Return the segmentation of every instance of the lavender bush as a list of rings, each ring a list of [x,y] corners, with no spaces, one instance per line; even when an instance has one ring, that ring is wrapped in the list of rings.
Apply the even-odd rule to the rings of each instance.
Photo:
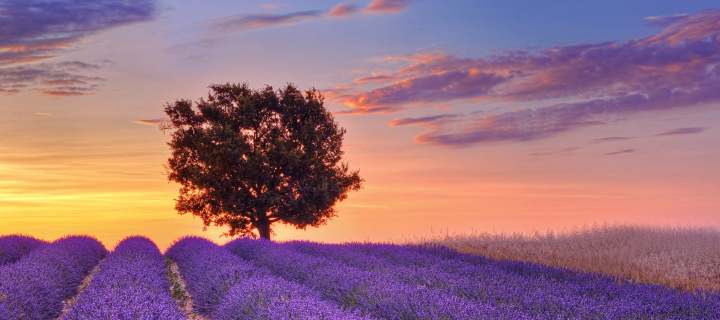
[[[717,295],[703,299],[699,296],[673,290],[666,287],[638,284],[593,274],[572,272],[568,270],[527,263],[493,260],[473,255],[463,254],[441,247],[423,247],[369,244],[327,245],[305,242],[293,242],[285,244],[299,251],[333,259],[368,270],[390,274],[405,282],[439,288],[445,292],[479,301],[518,307],[524,313],[537,318],[615,318],[628,319],[637,318],[686,319],[720,319],[719,301]]]
[[[265,241],[246,239],[237,239],[225,245],[229,250],[245,259],[266,267],[286,279],[298,282],[314,289],[324,298],[341,304],[345,307],[367,312],[379,318],[392,319],[489,319],[504,316],[515,319],[529,318],[530,315],[520,312],[511,306],[486,303],[470,300],[446,293],[436,288],[403,282],[392,274],[353,267],[331,259],[300,253],[287,246]]]
[[[165,255],[176,262],[182,276],[187,283],[187,290],[195,298],[194,305],[199,314],[216,319],[369,319],[352,312],[346,312],[330,302],[322,300],[318,294],[304,286],[274,276],[267,270],[256,266],[235,256],[225,249],[203,238],[186,237],[174,243]]]
[[[35,250],[26,255],[17,262],[0,267],[0,319],[51,319],[59,317],[62,307],[62,301],[71,297],[76,294],[80,283],[88,272],[106,255],[107,251],[103,245],[95,238],[87,236],[67,236]]]
[[[170,293],[170,285],[167,279],[165,259],[153,242],[145,237],[134,236],[123,239],[112,253],[100,264],[97,272],[86,289],[79,296],[75,302],[61,318],[65,320],[94,319],[148,319],[179,320],[184,319],[184,315],[172,299]]]
[[[5,235],[0,237],[0,266],[17,261],[18,260],[31,251],[47,243],[47,242],[29,236],[19,235]]]

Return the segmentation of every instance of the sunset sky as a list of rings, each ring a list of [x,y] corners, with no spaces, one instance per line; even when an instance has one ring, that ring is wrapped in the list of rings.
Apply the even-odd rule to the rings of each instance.
[[[303,239],[328,242],[393,240],[425,236],[441,232],[561,230],[599,223],[720,226],[720,59],[720,9],[716,1],[569,1],[383,0],[270,2],[249,0],[160,1],[150,0],[0,0],[0,234],[22,233],[49,240],[68,234],[93,234],[110,248],[126,235],[139,234],[153,238],[162,250],[181,235],[199,234],[223,244],[226,227],[212,227],[203,232],[201,219],[174,212],[179,185],[168,182],[163,165],[169,156],[170,133],[159,130],[165,103],[206,96],[211,83],[248,82],[251,88],[280,87],[291,81],[301,89],[317,88],[326,96],[325,104],[346,131],[344,160],[366,180],[363,187],[337,206],[339,216],[320,228],[303,231],[276,224],[276,240]]]

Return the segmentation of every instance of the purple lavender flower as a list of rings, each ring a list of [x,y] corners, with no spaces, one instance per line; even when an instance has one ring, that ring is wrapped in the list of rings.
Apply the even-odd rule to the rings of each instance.
[[[373,319],[354,311],[344,311],[337,305],[329,301],[324,301],[318,293],[304,286],[273,275],[267,270],[235,256],[225,249],[203,238],[186,237],[173,244],[166,255],[176,262],[185,281],[189,292],[195,298],[194,306],[200,314],[216,319],[356,319]]]
[[[0,319],[53,319],[58,317],[62,309],[62,301],[71,297],[76,294],[79,284],[89,272],[108,252],[96,238],[88,236],[67,236],[32,251],[17,262],[0,267]]]
[[[5,235],[0,237],[0,266],[17,261],[18,260],[31,251],[47,243],[47,242],[29,236],[19,235]]]
[[[131,236],[121,241],[113,252],[99,265],[99,269],[86,289],[82,292],[66,314],[60,318],[64,320],[95,319],[148,319],[179,320],[184,319],[184,315],[171,297],[165,260],[155,244],[147,238],[138,236]]]

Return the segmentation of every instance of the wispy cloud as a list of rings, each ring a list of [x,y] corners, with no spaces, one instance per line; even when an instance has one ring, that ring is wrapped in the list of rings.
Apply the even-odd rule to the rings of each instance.
[[[680,128],[669,130],[659,134],[655,135],[656,136],[668,136],[683,135],[696,134],[704,132],[708,129],[707,128],[695,127],[689,127],[687,128]]]
[[[456,119],[414,138],[417,142],[463,146],[496,141],[519,141],[537,139],[564,133],[586,126],[595,126],[620,121],[631,115],[654,110],[689,108],[708,103],[720,102],[720,11],[712,9],[664,22],[670,24],[653,37],[628,41],[564,46],[545,49],[506,51],[483,58],[463,58],[441,52],[428,52],[382,58],[378,62],[399,63],[405,65],[384,76],[399,78],[389,83],[362,91],[347,92],[333,98],[351,108],[346,114],[361,114],[386,107],[409,108],[417,104],[442,104],[457,100],[468,102],[483,100],[501,105],[507,102],[540,104],[540,107],[489,114],[476,113]],[[566,102],[541,105],[548,100],[560,100]]]
[[[359,83],[378,83],[394,81],[400,78],[396,76],[378,75],[380,76],[374,76],[359,78],[355,80],[354,81],[354,82]]]
[[[311,20],[326,18],[346,18],[363,12],[372,13],[388,13],[397,14],[404,10],[410,5],[410,1],[406,0],[374,0],[364,8],[359,7],[350,2],[337,4],[328,11],[320,10],[301,11],[283,14],[266,14],[262,13],[248,14],[238,14],[212,19],[205,22],[210,26],[211,33],[222,32],[236,32],[259,28],[292,25]]]
[[[259,6],[264,8],[271,9],[275,9],[280,7],[287,6],[287,4],[275,4],[272,3],[268,4],[260,4]]]
[[[389,114],[398,112],[404,110],[404,108],[396,106],[382,106],[378,107],[356,108],[349,110],[343,110],[332,113],[338,115],[351,115],[368,114],[372,113]]]
[[[76,61],[69,61],[58,63],[43,63],[0,68],[0,93],[11,94],[19,93],[22,90],[32,90],[46,95],[58,97],[86,95],[95,91],[104,79],[99,77],[84,75],[83,73],[91,72],[100,68],[101,64],[92,64]]]
[[[78,1],[68,0],[45,1],[37,0],[9,0],[0,2],[0,79],[0,92],[8,94],[17,93],[29,87],[51,95],[62,94],[73,95],[91,91],[92,87],[80,87],[81,82],[87,82],[89,78],[71,73],[72,64],[83,70],[88,70],[89,63],[83,66],[83,62],[74,61],[52,65],[48,63],[33,67],[26,65],[55,58],[87,36],[110,28],[153,19],[156,11],[156,0],[121,1],[111,0]],[[67,90],[51,87],[59,84],[65,85]],[[65,69],[65,74],[58,74],[57,69]],[[28,76],[40,81],[28,81]],[[61,80],[70,81],[65,83],[52,82]]]
[[[565,154],[581,149],[580,147],[569,147],[571,148],[556,149],[545,151],[535,152],[527,154],[527,156],[532,157],[545,156],[549,156]]]
[[[333,17],[340,18],[347,17],[353,15],[357,13],[359,9],[358,7],[351,3],[341,3],[333,7],[328,13],[324,14],[329,17]]]
[[[605,137],[607,138],[602,138],[591,140],[590,143],[593,144],[609,142],[623,141],[632,139],[636,139],[633,137]]]
[[[614,152],[607,153],[603,154],[607,156],[612,156],[621,154],[632,153],[638,151],[635,149],[625,149],[623,150],[618,151]]]
[[[243,30],[273,26],[293,25],[304,21],[319,17],[322,15],[322,11],[305,11],[303,12],[296,12],[282,15],[262,14],[245,15],[241,14],[223,17],[215,19],[209,22],[213,29],[217,31],[225,32]]]
[[[374,0],[369,3],[365,11],[377,13],[397,13],[403,11],[410,4],[411,0]]]
[[[418,125],[429,127],[436,127],[441,125],[445,123],[449,120],[454,119],[458,117],[457,115],[449,114],[441,114],[441,115],[413,118],[401,118],[392,120],[392,121],[388,123],[392,126]]]
[[[142,125],[153,126],[158,126],[167,121],[167,119],[148,119],[146,120],[139,120],[133,121],[133,123]]]

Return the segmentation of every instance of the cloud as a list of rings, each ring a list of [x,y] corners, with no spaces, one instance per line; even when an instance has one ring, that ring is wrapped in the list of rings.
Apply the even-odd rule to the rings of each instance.
[[[158,126],[167,121],[167,119],[149,119],[147,120],[139,120],[133,121],[133,123],[142,125],[153,126]]]
[[[675,24],[688,20],[691,16],[687,14],[675,14],[677,15],[659,16],[652,16],[644,18],[648,21],[645,26],[656,27],[660,27],[664,28],[669,26]]]
[[[348,110],[342,110],[337,112],[333,112],[334,115],[349,115],[368,114],[372,113],[389,114],[398,112],[404,110],[404,108],[396,106],[383,106],[381,107],[355,108]]]
[[[445,123],[449,120],[454,119],[458,117],[457,115],[447,114],[440,114],[442,115],[429,116],[425,117],[413,118],[403,118],[395,119],[390,122],[390,126],[418,125],[430,127],[436,127]]]
[[[10,94],[14,94],[18,93],[22,90],[31,90],[39,92],[45,95],[57,97],[86,95],[95,91],[100,83],[106,79],[98,77],[83,75],[82,73],[96,70],[102,67],[98,64],[92,64],[76,61],[68,61],[57,63],[43,63],[0,68],[0,93]]]
[[[368,83],[377,82],[379,83],[393,81],[398,79],[400,77],[393,76],[379,75],[381,76],[362,77],[364,78],[355,79],[354,82],[359,83]]]
[[[260,4],[259,6],[264,8],[271,9],[275,9],[279,7],[287,6],[287,4]]]
[[[46,59],[53,57],[52,53],[59,49],[68,47],[79,41],[84,37],[107,29],[119,26],[153,19],[156,11],[156,4],[154,0],[121,1],[111,0],[60,0],[52,1],[30,0],[9,0],[0,2],[0,16],[2,20],[0,27],[0,66]]]
[[[347,18],[363,12],[372,13],[384,13],[397,14],[404,10],[411,2],[407,0],[374,0],[368,4],[367,8],[360,8],[350,2],[342,3],[336,5],[328,11],[318,10],[303,11],[277,15],[261,13],[249,14],[237,14],[213,19],[205,21],[210,27],[211,33],[236,32],[268,27],[283,26],[293,25],[304,22],[318,19],[329,18]]]
[[[369,3],[365,11],[369,12],[378,13],[398,13],[406,9],[410,5],[411,1],[407,0],[374,0]]]
[[[530,153],[526,155],[530,157],[543,156],[548,156],[555,155],[564,154],[581,149],[580,147],[573,147],[569,148],[559,149],[554,150],[538,152]]]
[[[305,11],[303,12],[298,12],[282,15],[261,14],[243,15],[240,14],[218,18],[208,21],[214,30],[225,32],[232,31],[240,31],[250,29],[272,26],[284,26],[296,24],[308,20],[322,16],[322,11]]]
[[[659,20],[669,25],[659,34],[643,40],[641,44],[662,44],[677,45],[682,43],[695,42],[705,40],[711,40],[718,41],[718,30],[720,30],[720,21],[718,21],[719,10],[715,9],[707,9],[691,15],[679,17],[675,19],[671,18],[661,18]]]
[[[544,138],[569,132],[585,126],[597,126],[621,121],[632,115],[653,111],[696,107],[704,104],[720,102],[720,11],[713,9],[676,19],[654,36],[622,42],[606,42],[591,44],[561,46],[545,49],[504,51],[482,58],[463,58],[441,52],[426,52],[382,58],[377,62],[403,64],[385,76],[399,78],[388,83],[376,83],[375,87],[360,91],[356,88],[333,98],[358,112],[347,114],[362,114],[388,107],[410,108],[415,105],[442,104],[457,100],[469,103],[483,101],[501,106],[507,102],[532,104],[533,108],[524,108],[490,114],[474,113],[457,119],[453,122],[438,126],[414,138],[418,142],[445,145],[467,146],[480,143],[507,141],[524,141]]]
[[[687,128],[680,128],[669,130],[659,134],[655,135],[656,136],[668,136],[681,135],[696,134],[704,132],[708,129],[707,128],[695,127],[689,127]]]
[[[346,17],[353,15],[359,11],[358,7],[350,3],[341,3],[332,8],[329,12],[325,15],[329,17],[335,17],[339,18]]]
[[[634,137],[606,137],[608,138],[603,138],[591,140],[590,143],[593,144],[608,142],[622,141],[627,140],[634,139]]]
[[[0,92],[8,94],[18,93],[27,88],[37,89],[42,93],[56,96],[86,94],[91,91],[91,86],[77,86],[100,79],[74,74],[75,70],[86,71],[98,65],[75,61],[28,66],[57,57],[87,36],[112,28],[153,19],[157,10],[155,0],[118,1],[114,0],[57,0],[53,1],[31,0],[8,0],[0,2],[0,85]],[[62,84],[66,89],[54,87]],[[12,87],[19,84],[23,86]]]
[[[622,154],[631,153],[638,151],[635,149],[625,149],[623,150],[614,152],[606,153],[603,155],[610,156]]]

